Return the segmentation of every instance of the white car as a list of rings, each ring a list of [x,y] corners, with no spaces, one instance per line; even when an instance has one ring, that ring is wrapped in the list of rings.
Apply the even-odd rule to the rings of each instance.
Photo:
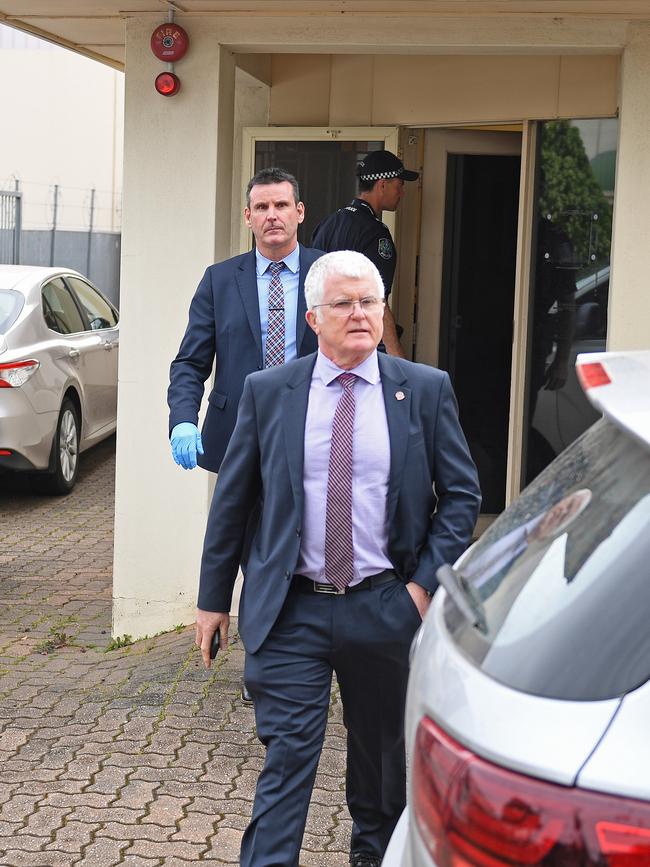
[[[41,488],[53,494],[67,494],[77,480],[80,452],[115,432],[116,422],[119,329],[117,310],[86,278],[74,271],[58,268],[0,265],[0,471],[35,473]]]
[[[650,352],[582,354],[577,361],[577,374],[591,402],[604,416],[562,454],[510,506],[454,566],[440,569],[441,584],[415,643],[408,693],[406,734],[409,763],[408,805],[393,835],[383,863],[384,867],[534,867],[648,867],[650,863]]]

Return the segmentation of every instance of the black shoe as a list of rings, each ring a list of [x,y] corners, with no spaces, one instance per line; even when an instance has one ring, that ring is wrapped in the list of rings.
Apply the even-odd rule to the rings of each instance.
[[[380,867],[381,863],[381,858],[372,854],[364,852],[352,852],[350,855],[349,862],[352,867]]]
[[[253,699],[244,681],[242,679],[241,688],[241,700],[243,704],[249,706],[253,706]]]

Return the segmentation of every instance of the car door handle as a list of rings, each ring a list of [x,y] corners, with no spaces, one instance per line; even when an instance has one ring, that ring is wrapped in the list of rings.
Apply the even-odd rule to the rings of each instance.
[[[113,343],[109,341],[104,341],[103,343],[104,349],[108,351],[112,351],[114,347],[114,343]]]
[[[70,358],[78,358],[80,355],[80,351],[77,349],[70,349],[68,354]]]

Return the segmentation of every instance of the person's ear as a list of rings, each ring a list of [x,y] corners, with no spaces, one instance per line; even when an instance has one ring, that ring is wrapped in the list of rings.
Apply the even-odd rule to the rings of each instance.
[[[298,202],[296,208],[297,206],[298,218],[298,222],[301,223],[304,221],[305,215],[305,207],[303,202]]]
[[[250,229],[251,225],[251,212],[250,210],[247,206],[244,210],[244,217],[245,223]]]
[[[306,311],[305,316],[307,322],[318,337],[320,331],[318,323],[318,318],[316,312],[310,309]]]

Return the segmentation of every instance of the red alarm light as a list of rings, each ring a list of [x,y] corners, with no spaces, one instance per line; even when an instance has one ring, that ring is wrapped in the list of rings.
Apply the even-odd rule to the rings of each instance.
[[[173,72],[162,72],[155,78],[155,87],[158,93],[164,96],[172,96],[177,94],[181,87],[181,81]]]

